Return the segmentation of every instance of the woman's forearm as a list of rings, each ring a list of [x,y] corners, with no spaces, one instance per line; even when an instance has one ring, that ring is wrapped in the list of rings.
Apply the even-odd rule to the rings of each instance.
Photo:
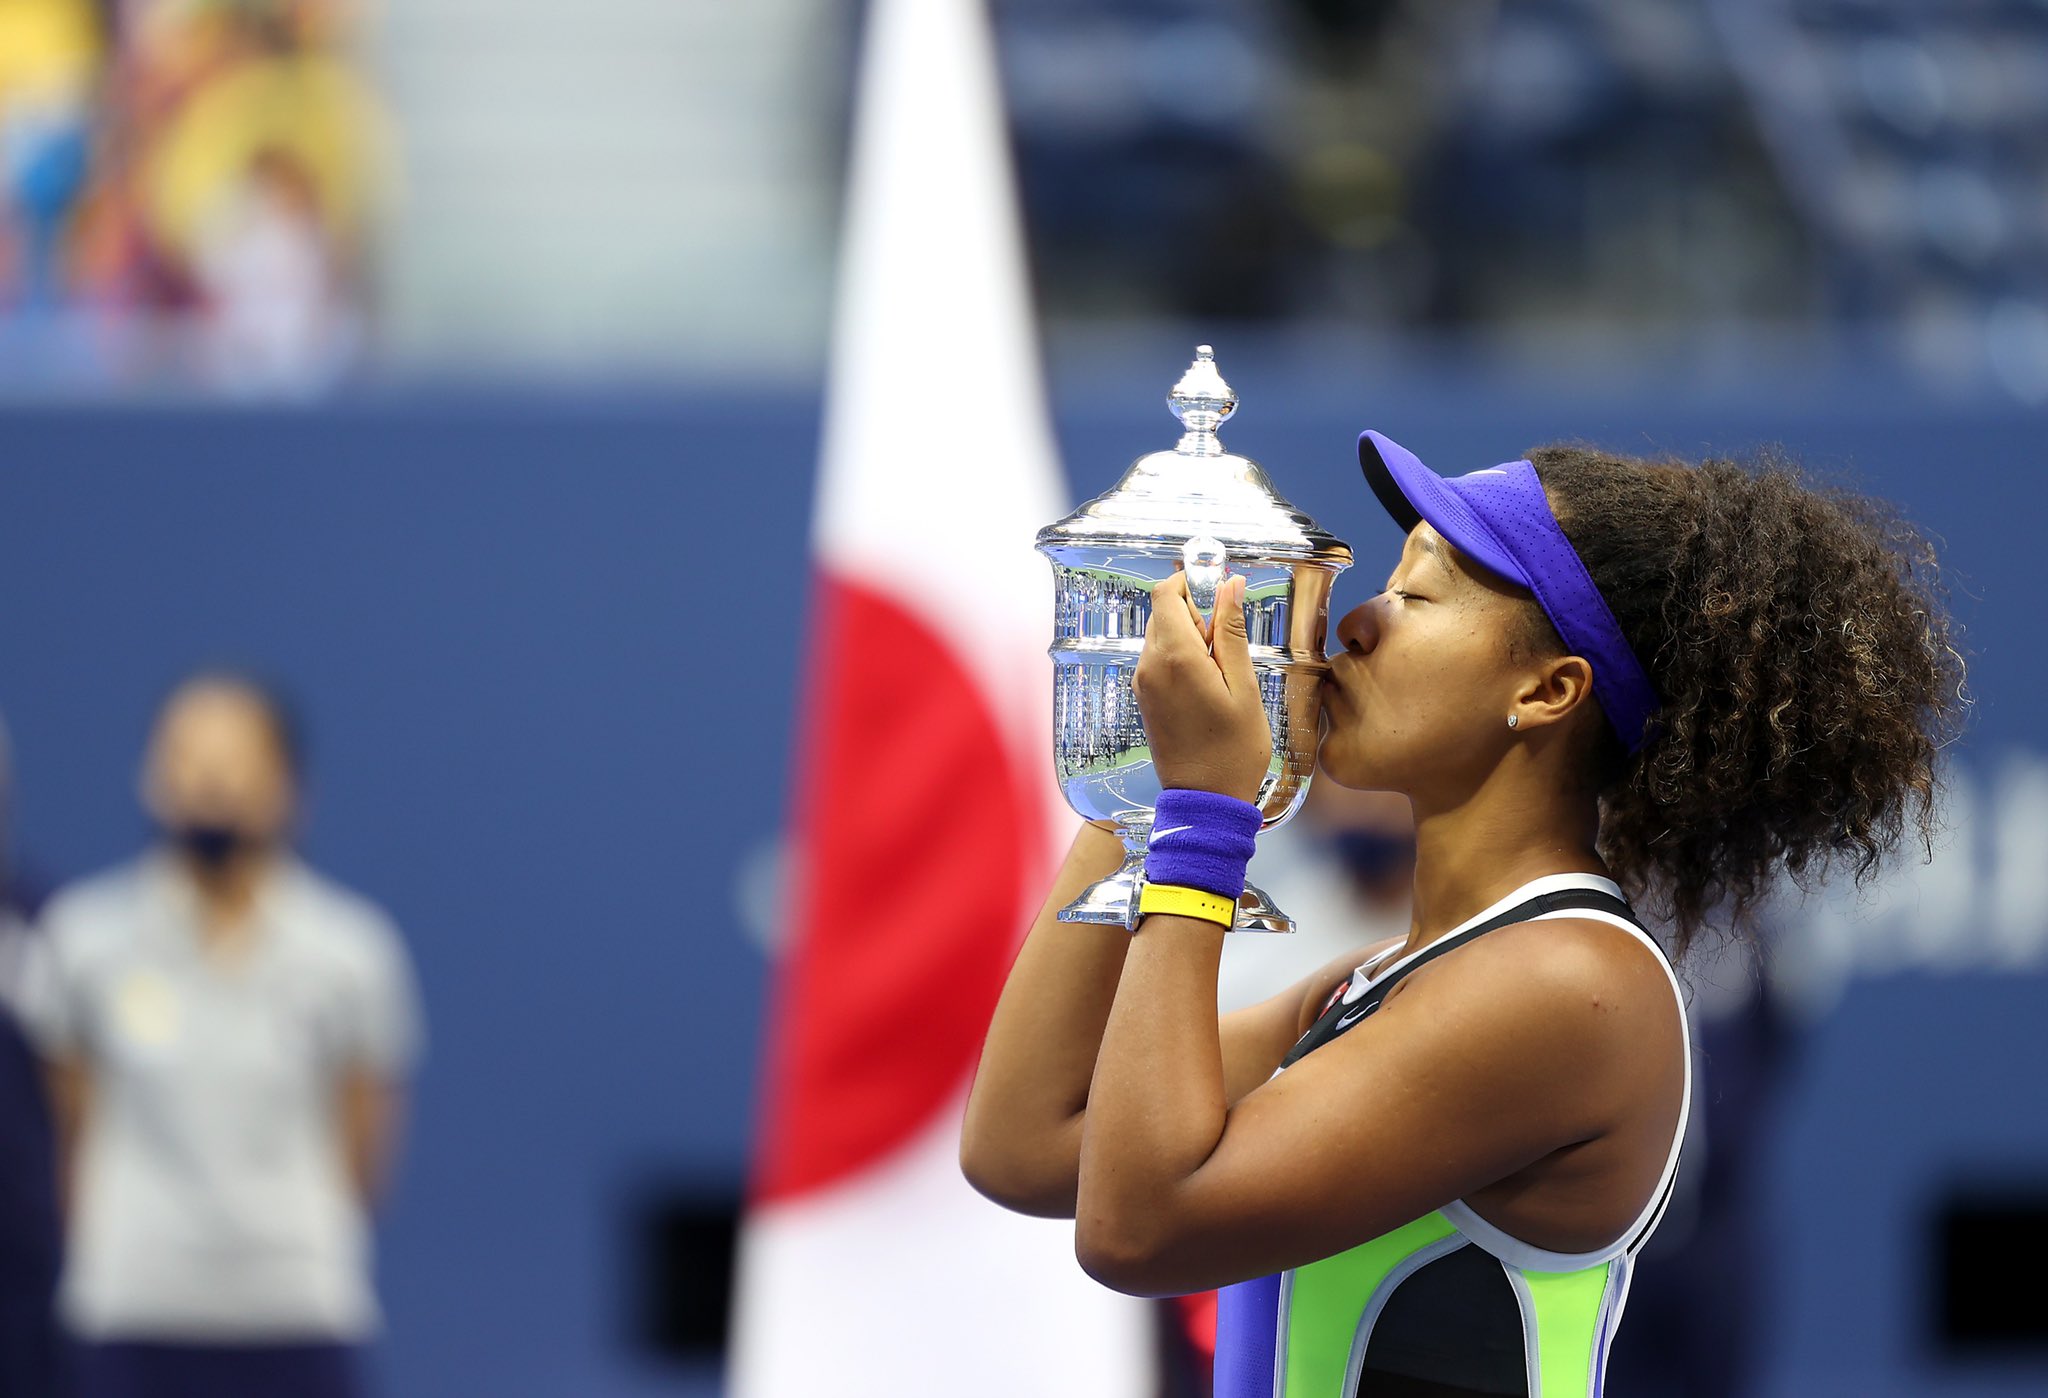
[[[394,1151],[402,1092],[392,1081],[380,1073],[359,1066],[343,1074],[338,1099],[339,1132],[350,1178],[366,1211],[374,1209],[381,1200]]]
[[[1123,860],[1121,840],[1101,827],[1083,824],[1011,970],[990,1027],[966,1113],[961,1152],[962,1170],[979,1191],[1019,1212],[1052,1217],[1073,1216],[1081,1137],[1097,1053],[1131,939],[1122,927],[1060,923],[1055,913],[1089,884],[1113,872]]]
[[[1163,1232],[1170,1229],[1175,1190],[1208,1160],[1222,1136],[1229,1108],[1223,1051],[1214,1004],[1224,931],[1213,923],[1174,916],[1150,917],[1132,942],[1114,1006],[1108,1018],[1091,1087],[1078,1179],[1077,1250],[1086,1269],[1109,1284],[1123,1286],[1158,1250]]]

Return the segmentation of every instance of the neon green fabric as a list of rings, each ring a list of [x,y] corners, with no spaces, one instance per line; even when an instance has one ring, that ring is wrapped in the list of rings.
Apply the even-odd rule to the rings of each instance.
[[[1342,1394],[1353,1340],[1366,1306],[1390,1273],[1409,1256],[1457,1231],[1441,1213],[1436,1212],[1347,1251],[1294,1270],[1284,1285],[1285,1396]]]
[[[1284,1343],[1278,1398],[1352,1398],[1348,1380],[1353,1348],[1366,1312],[1399,1286],[1388,1287],[1388,1278],[1416,1255],[1458,1232],[1441,1212],[1435,1212],[1348,1251],[1296,1269],[1287,1275],[1281,1293],[1280,1333]],[[1534,1331],[1539,1388],[1530,1398],[1582,1398],[1593,1391],[1593,1378],[1601,1364],[1601,1318],[1615,1263],[1611,1261],[1573,1272],[1546,1273],[1505,1266],[1523,1300],[1525,1329]]]
[[[1574,1272],[1546,1273],[1517,1270],[1526,1287],[1535,1316],[1541,1396],[1590,1394],[1600,1338],[1599,1330],[1602,1305],[1613,1263],[1609,1262]]]

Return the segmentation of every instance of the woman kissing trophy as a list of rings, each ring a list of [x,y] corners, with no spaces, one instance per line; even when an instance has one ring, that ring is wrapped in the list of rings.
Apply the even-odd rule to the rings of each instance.
[[[1216,433],[1239,405],[1205,344],[1167,399],[1185,429],[1175,448],[1141,456],[1112,488],[1037,534],[1036,547],[1050,559],[1055,576],[1054,727],[1056,771],[1067,802],[1087,820],[1114,821],[1126,852],[1120,869],[1089,887],[1057,915],[1063,921],[1135,926],[1159,786],[1132,686],[1157,583],[1184,568],[1191,602],[1208,618],[1225,575],[1245,578],[1244,613],[1251,656],[1273,740],[1270,763],[1256,800],[1266,830],[1289,818],[1307,790],[1316,763],[1329,594],[1336,575],[1352,562],[1350,549],[1281,496],[1258,463],[1225,450]],[[1295,924],[1263,891],[1248,883],[1239,901],[1235,930],[1292,932]]]

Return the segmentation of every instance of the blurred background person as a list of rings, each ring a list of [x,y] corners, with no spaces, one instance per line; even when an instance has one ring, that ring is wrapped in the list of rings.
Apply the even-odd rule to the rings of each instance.
[[[222,387],[241,393],[288,394],[319,388],[342,369],[350,338],[347,309],[340,299],[335,252],[321,218],[317,185],[306,165],[281,146],[255,152],[240,186],[208,222],[193,265],[207,302],[207,351],[211,372]]]
[[[281,698],[248,678],[205,673],[180,684],[158,714],[142,776],[142,802],[161,833],[157,846],[136,861],[58,892],[47,911],[27,1009],[52,1073],[69,1238],[60,1309],[77,1338],[80,1398],[229,1395],[233,1398],[344,1398],[364,1391],[359,1348],[379,1324],[369,1273],[368,1216],[390,1160],[401,1092],[420,1034],[408,960],[396,931],[379,910],[300,863],[289,844],[298,797],[300,745],[293,716]]]
[[[11,837],[11,761],[7,729],[0,723],[0,1393],[13,1398],[49,1398],[58,1391],[58,1350],[54,1308],[61,1244],[53,1165],[55,1154],[51,1117],[39,1060],[23,1030],[17,1010],[33,948],[28,903],[16,874]]]
[[[194,298],[202,373],[211,385],[238,394],[289,396],[328,387],[343,370],[354,343],[355,270],[375,156],[377,116],[373,101],[342,47],[349,7],[318,0],[270,0],[197,12],[209,20],[198,73],[148,134],[139,192],[145,227],[159,257],[178,264]],[[149,52],[161,61],[173,61],[161,39]]]
[[[338,0],[0,0],[0,304],[51,313],[19,323],[17,354],[39,376],[79,373],[94,381],[156,381],[246,395],[297,397],[332,385],[354,361],[366,301],[364,244],[384,164],[383,120],[354,53],[356,6]]]
[[[94,0],[0,0],[0,306],[43,312],[55,303],[61,291],[60,256],[66,224],[85,183],[102,46],[101,30]]]

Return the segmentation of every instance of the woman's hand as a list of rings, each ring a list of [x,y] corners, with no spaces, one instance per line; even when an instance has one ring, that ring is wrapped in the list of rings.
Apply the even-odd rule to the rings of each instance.
[[[1250,659],[1243,607],[1246,583],[1242,576],[1227,579],[1218,590],[1213,623],[1206,626],[1188,598],[1185,575],[1179,572],[1155,585],[1151,617],[1133,684],[1158,777],[1165,788],[1206,790],[1254,801],[1271,762],[1271,733]]]

